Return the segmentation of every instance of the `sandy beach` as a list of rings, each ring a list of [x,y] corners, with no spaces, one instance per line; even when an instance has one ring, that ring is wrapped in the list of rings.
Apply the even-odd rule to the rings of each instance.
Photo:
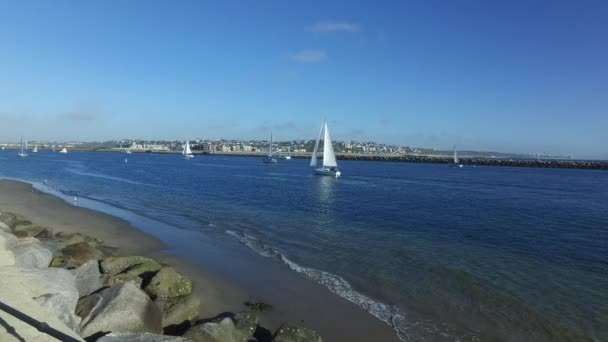
[[[210,318],[224,312],[238,312],[246,309],[244,302],[249,299],[262,299],[274,305],[273,311],[259,314],[261,325],[273,331],[285,322],[293,322],[315,330],[322,336],[324,341],[398,341],[396,334],[387,324],[376,319],[359,307],[335,295],[322,286],[286,269],[284,265],[264,259],[246,250],[242,254],[215,260],[193,260],[188,258],[188,249],[197,249],[196,238],[183,239],[177,253],[159,238],[146,233],[124,220],[107,214],[70,204],[59,198],[36,190],[30,184],[9,180],[0,180],[0,208],[26,217],[37,225],[51,227],[55,231],[84,234],[103,240],[105,245],[116,247],[118,255],[142,255],[165,262],[193,280],[194,290],[201,299],[200,318]],[[235,272],[223,274],[221,270],[228,267],[241,269],[239,277],[229,276]],[[203,265],[212,265],[208,270]]]

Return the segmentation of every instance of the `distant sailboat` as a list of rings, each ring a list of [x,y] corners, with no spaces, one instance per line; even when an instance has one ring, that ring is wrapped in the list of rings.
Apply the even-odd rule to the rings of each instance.
[[[338,168],[336,158],[333,147],[327,123],[324,121],[321,127],[314,149],[311,159],[310,167],[315,167],[314,172],[319,175],[333,176],[337,178],[341,176],[341,173]],[[322,167],[317,168],[317,154],[321,137],[324,132],[323,157]]]
[[[28,156],[27,151],[27,139],[25,143],[25,149],[24,147],[23,138],[21,138],[21,151],[17,154],[21,157],[26,157]]]
[[[32,151],[32,153],[37,153],[38,152],[37,145],[37,143]]]
[[[130,149],[125,149],[125,153],[130,154],[132,153]]]
[[[190,148],[189,141],[187,140],[185,145],[184,146],[182,153],[182,155],[186,158],[193,158],[194,156]]]
[[[59,151],[59,153],[67,154],[68,152],[66,147],[64,146],[62,150]]]
[[[462,168],[463,166],[464,165],[459,163],[459,159],[457,153],[456,147],[454,144],[453,151],[453,164],[450,164],[451,167],[457,167]]]
[[[275,157],[274,159],[272,148],[273,141],[272,137],[272,133],[271,131],[270,137],[270,141],[268,153],[267,157],[264,158],[263,162],[266,163],[277,163],[277,159]]]

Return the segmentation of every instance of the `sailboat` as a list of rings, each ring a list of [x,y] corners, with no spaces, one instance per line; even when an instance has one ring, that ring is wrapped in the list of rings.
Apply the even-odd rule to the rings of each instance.
[[[21,151],[17,154],[21,157],[26,157],[28,156],[27,151],[27,139],[25,143],[25,149],[24,147],[23,138],[21,138]]]
[[[62,150],[59,151],[59,153],[67,154],[68,152],[66,147],[64,146]]]
[[[270,137],[270,141],[268,153],[267,157],[264,158],[263,162],[266,163],[277,163],[277,159],[275,157],[274,159],[272,148],[273,141],[272,137],[272,133],[271,131]]]
[[[341,173],[338,168],[336,158],[334,151],[328,127],[326,122],[324,121],[319,132],[318,138],[315,145],[314,150],[312,154],[310,166],[315,168],[314,170],[315,174],[329,176],[340,177]],[[322,166],[317,169],[317,154],[321,137],[324,132],[323,157]]]
[[[32,153],[37,153],[38,152],[37,145],[37,143],[32,151]]]
[[[457,167],[461,168],[465,165],[459,163],[459,159],[457,153],[456,147],[454,144],[453,153],[453,164],[450,164],[451,167]]]
[[[186,158],[193,158],[194,156],[191,151],[189,143],[188,139],[185,144],[182,152],[182,155]]]

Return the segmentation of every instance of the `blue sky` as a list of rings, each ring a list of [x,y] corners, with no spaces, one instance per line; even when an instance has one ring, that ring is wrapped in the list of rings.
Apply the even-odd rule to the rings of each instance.
[[[86,140],[129,137],[178,139],[195,138],[266,138],[272,128],[276,139],[314,138],[321,120],[327,117],[336,140],[370,140],[414,146],[450,148],[454,143],[463,149],[559,153],[608,159],[608,1],[341,1],[38,1],[0,1],[0,122],[11,129],[0,129],[0,141],[17,140],[22,134],[33,139],[77,139]]]

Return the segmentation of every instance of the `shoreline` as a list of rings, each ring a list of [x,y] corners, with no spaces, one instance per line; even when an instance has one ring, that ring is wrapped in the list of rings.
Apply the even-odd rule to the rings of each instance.
[[[486,166],[507,167],[538,168],[577,169],[578,170],[608,170],[608,161],[604,160],[552,159],[527,159],[505,158],[489,158],[464,156],[460,158],[458,165],[462,165],[466,167]],[[451,156],[439,155],[372,155],[350,154],[342,154],[338,153],[336,158],[340,161],[359,161],[382,162],[408,163],[421,164],[436,164],[455,165]],[[266,157],[266,152],[215,152],[211,153],[207,152],[193,151],[193,155],[198,156],[217,156],[238,157],[261,158]],[[182,155],[179,151],[151,151],[132,151],[133,154],[150,154],[173,155]],[[121,150],[105,149],[90,150],[86,149],[74,149],[70,151],[81,152],[108,153],[125,153]],[[294,159],[310,159],[311,153],[287,153]]]
[[[185,231],[175,228],[176,232],[166,231],[146,231],[124,219],[104,212],[72,205],[63,198],[37,190],[32,184],[16,180],[0,180],[0,208],[28,217],[33,223],[46,225],[65,232],[78,232],[101,239],[108,245],[117,247],[120,255],[140,255],[153,258],[171,264],[178,272],[192,278],[195,291],[201,299],[200,318],[213,317],[222,312],[237,312],[247,309],[243,303],[248,300],[261,300],[274,306],[273,311],[258,313],[261,325],[274,331],[283,323],[292,322],[315,330],[327,341],[347,340],[352,341],[399,341],[395,331],[387,324],[374,317],[362,308],[331,292],[323,286],[287,268],[274,260],[262,257],[243,245],[235,256],[217,255],[217,251],[206,252],[210,258],[202,258],[191,251],[198,248],[208,249],[210,241],[199,232]],[[165,242],[171,233],[184,236],[173,245]]]

